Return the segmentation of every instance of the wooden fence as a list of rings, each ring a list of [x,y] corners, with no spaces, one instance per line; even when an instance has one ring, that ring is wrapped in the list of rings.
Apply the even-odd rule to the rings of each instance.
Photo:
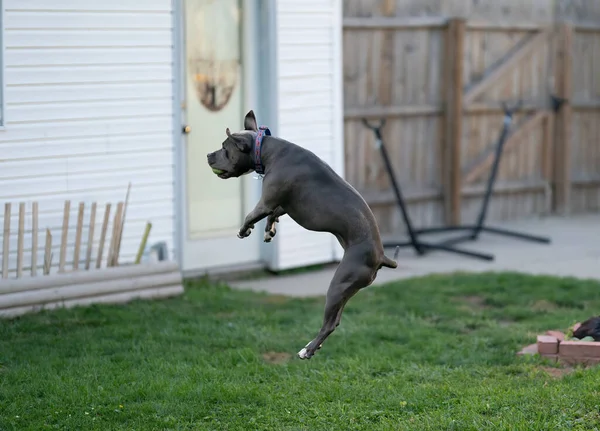
[[[181,272],[176,262],[168,261],[145,263],[139,263],[148,238],[151,223],[147,224],[134,265],[128,264],[120,266],[119,256],[131,185],[129,183],[125,199],[115,205],[107,202],[103,212],[96,202],[91,202],[89,220],[86,216],[86,202],[80,202],[76,209],[69,200],[65,201],[61,228],[52,225],[45,227],[48,218],[39,220],[38,215],[42,211],[38,202],[19,202],[16,214],[12,209],[17,206],[7,202],[4,207],[0,280],[0,318],[10,318],[31,312],[66,307],[82,306],[100,303],[122,303],[137,299],[162,298],[183,294]],[[45,234],[44,248],[38,247],[42,234],[40,227]],[[111,207],[117,207],[110,228]],[[77,210],[76,223],[73,224],[73,209]],[[54,251],[58,251],[58,257],[53,259]],[[74,242],[69,240],[72,234],[74,230]],[[99,231],[99,238],[93,234]],[[31,206],[31,213],[26,212]]]
[[[346,177],[365,197],[375,212],[383,233],[402,231],[403,227],[384,167],[370,131],[363,126],[361,119],[387,119],[383,135],[409,204],[409,211],[418,226],[473,221],[478,210],[491,162],[492,152],[503,124],[502,101],[524,100],[507,141],[489,214],[490,220],[502,220],[555,213],[562,214],[600,210],[600,0],[539,0],[528,2],[512,0],[449,0],[445,2],[425,0],[349,0],[344,2],[344,74]],[[559,111],[553,109],[551,95],[566,99]]]
[[[13,204],[6,202],[4,208],[2,250],[2,260],[1,279],[9,279],[12,273],[18,279],[28,274],[32,276],[43,275],[49,275],[53,266],[57,267],[58,273],[81,270],[98,269],[103,266],[103,254],[106,247],[106,267],[118,266],[118,260],[125,216],[125,203],[119,202],[116,206],[116,210],[112,224],[112,235],[108,228],[110,219],[111,203],[106,203],[99,239],[94,238],[96,219],[97,202],[92,202],[89,223],[84,220],[86,202],[80,202],[78,206],[75,239],[72,249],[69,249],[68,238],[72,216],[71,201],[67,200],[64,204],[63,221],[58,242],[53,236],[50,228],[46,227],[41,236],[38,226],[38,202],[31,202],[31,218],[27,220],[26,209],[28,205],[24,202],[18,203],[18,226],[11,226],[12,210]],[[53,244],[60,244],[58,259],[54,259]],[[38,247],[40,236],[45,239],[43,248]],[[97,245],[96,257],[92,255],[95,245]],[[87,242],[84,236],[84,229],[87,230]],[[43,259],[38,259],[41,251]],[[32,229],[27,229],[26,225],[30,225]],[[105,244],[109,237],[109,244]],[[71,255],[67,260],[67,253]],[[2,287],[0,283],[0,292]]]

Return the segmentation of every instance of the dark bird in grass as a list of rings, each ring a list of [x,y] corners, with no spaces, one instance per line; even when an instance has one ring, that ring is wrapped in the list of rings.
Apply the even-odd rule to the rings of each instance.
[[[579,339],[582,339],[588,336],[592,337],[596,341],[600,341],[600,316],[596,317],[592,317],[581,324],[581,326],[577,330],[573,331],[573,336]]]

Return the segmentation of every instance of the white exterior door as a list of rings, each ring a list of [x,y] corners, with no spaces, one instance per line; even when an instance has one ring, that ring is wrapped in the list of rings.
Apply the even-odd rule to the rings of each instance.
[[[250,175],[237,179],[222,180],[213,174],[207,163],[207,154],[218,149],[226,136],[225,129],[242,130],[245,111],[246,86],[250,85],[244,65],[245,49],[252,49],[251,45],[242,43],[245,26],[252,25],[243,12],[245,0],[183,0],[182,8],[183,38],[182,60],[183,66],[184,94],[182,119],[189,128],[184,140],[183,161],[181,165],[183,178],[182,203],[183,233],[181,266],[184,271],[196,271],[252,263],[259,260],[261,235],[256,233],[241,241],[236,235],[246,213],[252,209],[256,201],[256,191],[259,182]]]

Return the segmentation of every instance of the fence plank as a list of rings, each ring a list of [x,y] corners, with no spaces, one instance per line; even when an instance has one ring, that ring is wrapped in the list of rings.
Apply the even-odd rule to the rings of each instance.
[[[550,24],[550,22],[545,23],[525,21],[521,22],[511,21],[502,21],[480,20],[468,20],[466,24],[468,30],[481,30],[490,32],[493,31],[499,32],[514,31],[533,31],[540,30],[545,26]]]
[[[435,115],[441,114],[442,108],[438,106],[430,105],[408,105],[406,106],[378,106],[368,107],[348,108],[344,110],[344,117],[346,120],[351,119],[360,119],[364,118],[369,119],[373,119],[397,117],[412,116]]]
[[[440,28],[446,26],[448,20],[444,17],[428,17],[423,17],[351,17],[343,19],[343,28],[346,30],[350,29],[365,30],[412,30],[436,28]]]
[[[554,210],[562,215],[566,215],[570,212],[571,176],[571,140],[572,108],[572,94],[573,28],[568,24],[562,24],[560,27],[560,38],[557,63],[558,70],[557,91],[558,97],[562,98],[564,102],[557,116],[558,133],[556,134],[555,175],[554,181],[555,185],[554,196]]]
[[[551,183],[552,183],[553,173],[553,152],[554,118],[554,114],[551,112],[549,112],[546,118],[545,126],[544,130],[543,153],[543,163],[542,170],[544,179]]]
[[[463,76],[463,60],[465,37],[465,19],[452,19],[449,24],[447,33],[446,42],[445,67],[449,71],[445,87],[446,95],[446,109],[444,126],[445,136],[444,135],[442,174],[444,190],[444,206],[446,223],[452,225],[459,224],[461,219],[461,148],[463,113],[463,90],[462,86]]]

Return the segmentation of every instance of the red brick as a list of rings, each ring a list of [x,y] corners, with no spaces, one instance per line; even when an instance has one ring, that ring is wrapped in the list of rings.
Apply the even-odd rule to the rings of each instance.
[[[538,335],[537,339],[538,351],[541,355],[554,355],[558,353],[559,340],[555,337],[547,335]]]
[[[559,353],[560,356],[569,357],[594,358],[600,358],[600,342],[569,341],[560,342]]]
[[[555,337],[560,341],[564,341],[565,337],[565,335],[563,332],[551,330],[549,331],[547,331],[546,334],[547,335]]]
[[[516,354],[519,355],[533,355],[538,353],[538,348],[537,344],[532,344],[525,347],[520,351]]]

